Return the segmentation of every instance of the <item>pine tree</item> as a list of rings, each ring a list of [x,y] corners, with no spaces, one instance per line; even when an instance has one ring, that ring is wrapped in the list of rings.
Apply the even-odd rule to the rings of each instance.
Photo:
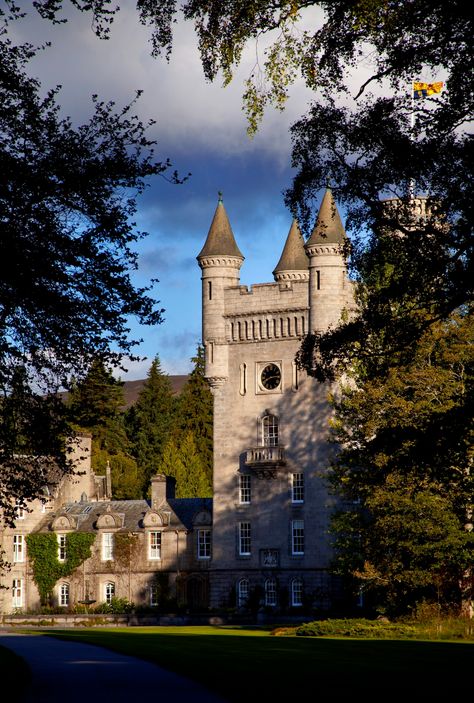
[[[176,498],[208,497],[212,496],[212,487],[206,475],[205,468],[191,432],[187,432],[182,437],[179,444],[171,437],[164,447],[162,458],[158,466],[158,472],[176,478]]]
[[[150,478],[156,471],[156,467],[160,461],[172,424],[174,413],[174,401],[171,383],[168,376],[162,372],[158,354],[153,361],[144,385],[139,394],[136,404],[127,412],[125,420],[128,436],[132,445],[132,451],[139,467],[144,491],[147,490]]]
[[[110,462],[112,473],[112,485],[113,497],[117,499],[130,499],[142,497],[141,483],[136,462],[130,453],[131,447],[125,430],[122,411],[124,404],[123,383],[115,379],[111,373],[99,359],[92,363],[88,373],[84,380],[74,386],[69,398],[70,413],[78,429],[89,431],[93,436],[91,462],[93,470],[98,474],[104,474],[107,462]]]
[[[190,360],[194,363],[194,367],[177,401],[176,419],[174,430],[174,434],[178,442],[180,437],[188,433],[192,433],[197,452],[209,484],[212,484],[213,450],[213,399],[207,382],[204,376],[204,346],[198,345],[196,356]]]

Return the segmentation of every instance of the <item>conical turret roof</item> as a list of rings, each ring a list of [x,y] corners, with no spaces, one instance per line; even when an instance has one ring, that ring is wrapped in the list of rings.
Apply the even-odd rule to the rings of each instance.
[[[307,271],[309,266],[309,260],[304,248],[304,241],[297,222],[294,218],[291,226],[279,261],[273,272],[274,276],[280,273],[294,271]]]
[[[306,244],[306,247],[316,244],[329,243],[336,243],[341,244],[345,242],[346,236],[344,228],[335,202],[330,188],[327,188],[322,201],[315,226],[310,238]]]
[[[228,217],[221,197],[219,197],[218,204],[204,245],[197,258],[213,256],[227,256],[238,257],[243,260],[244,258],[236,243]]]

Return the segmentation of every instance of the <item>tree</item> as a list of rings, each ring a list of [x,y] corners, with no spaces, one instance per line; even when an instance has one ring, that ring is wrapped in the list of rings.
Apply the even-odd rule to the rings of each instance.
[[[152,363],[146,380],[140,392],[136,404],[131,407],[126,416],[126,425],[129,438],[133,448],[133,453],[139,467],[142,478],[143,490],[147,490],[151,476],[155,473],[172,425],[174,412],[174,402],[171,384],[168,375],[164,374],[161,368],[158,354]]]
[[[80,431],[86,431],[92,433],[92,447],[91,466],[97,474],[105,474],[108,462],[110,462],[113,497],[118,500],[138,498],[142,497],[142,479],[136,462],[131,454],[132,446],[127,436],[124,424],[123,410],[124,404],[123,382],[116,380],[111,372],[99,359],[92,363],[88,373],[84,380],[74,385],[68,399],[69,408],[73,425]]]
[[[157,472],[174,477],[176,481],[176,498],[208,497],[212,495],[212,488],[199,453],[192,433],[188,432],[180,440],[179,446],[174,439],[170,438],[164,448],[163,454]]]
[[[0,388],[1,395],[0,412],[8,414],[19,368],[24,370],[23,386],[31,404],[45,408],[39,397],[69,386],[72,377],[83,378],[93,360],[100,357],[107,364],[118,365],[123,354],[130,354],[137,341],[129,337],[128,318],[135,317],[143,324],[160,324],[162,315],[147,287],[137,288],[129,277],[138,264],[132,245],[145,234],[137,230],[133,220],[137,196],[144,191],[147,177],[167,174],[170,164],[155,160],[152,142],[146,136],[147,127],[133,115],[133,102],[121,109],[93,98],[94,113],[88,122],[78,127],[59,115],[58,89],[50,90],[43,99],[39,82],[27,75],[28,62],[36,51],[31,45],[16,46],[9,32],[20,15],[20,9],[10,2],[0,13]],[[55,459],[57,469],[67,472],[72,470],[63,446],[68,432],[62,406],[51,400],[44,418],[43,437],[27,420],[30,410],[25,406],[25,418],[20,425],[9,423],[9,435],[0,448],[0,506],[8,511],[12,497],[31,499],[38,495],[38,487],[45,478],[32,463],[27,473],[17,457],[23,445],[33,454],[45,451]],[[10,421],[7,415],[0,420],[5,428]],[[61,426],[61,438],[50,433]],[[169,180],[179,181],[175,174]]]
[[[314,201],[330,179],[336,197],[346,208],[353,239],[352,264],[354,275],[366,284],[374,261],[380,260],[379,238],[387,230],[412,233],[394,245],[394,274],[375,290],[367,290],[357,318],[326,334],[308,338],[300,361],[320,379],[333,378],[341,368],[361,356],[383,366],[401,348],[408,356],[413,343],[429,325],[447,317],[473,295],[472,216],[470,184],[472,180],[472,141],[468,132],[473,106],[473,94],[466,77],[472,73],[472,17],[463,0],[429,2],[425,0],[357,2],[350,0],[252,0],[240,3],[233,0],[184,0],[180,3],[158,3],[153,0],[142,0],[136,4],[141,22],[151,27],[152,54],[169,54],[172,48],[172,24],[179,10],[186,21],[194,22],[206,79],[215,80],[221,73],[227,85],[249,42],[257,43],[257,62],[245,88],[244,101],[251,132],[255,131],[268,104],[283,109],[290,85],[300,76],[316,96],[307,115],[293,127],[293,165],[298,171],[285,199],[306,233],[310,230]],[[107,2],[90,3],[74,0],[74,6],[84,11],[92,11],[97,34],[106,36],[114,16]],[[413,80],[437,80],[440,74],[445,89],[435,98],[411,101]],[[429,195],[428,209],[422,218],[413,218],[412,195]],[[48,0],[37,9],[51,19],[61,14],[62,0]],[[354,89],[354,69],[361,64],[370,72]],[[386,209],[381,200],[390,196],[402,199],[399,208]],[[259,56],[258,41],[265,37],[269,46]],[[389,301],[401,302],[394,310]]]
[[[430,327],[421,338],[409,364],[391,367],[385,377],[357,379],[357,384],[346,387],[334,402],[336,413],[331,437],[342,447],[332,467],[331,480],[335,489],[346,501],[345,508],[336,515],[333,525],[336,539],[338,573],[351,574],[372,602],[387,605],[393,612],[402,611],[422,598],[458,605],[474,598],[472,564],[474,545],[472,530],[472,513],[474,496],[473,455],[473,379],[474,365],[473,342],[474,322],[466,310]]]
[[[173,434],[179,444],[179,437],[189,432],[193,436],[197,451],[200,457],[208,482],[212,485],[213,451],[213,400],[208,383],[204,376],[204,348],[199,344],[196,356],[190,360],[194,363],[194,367],[177,400]]]
[[[44,495],[44,487],[52,484],[57,473],[57,465],[54,457],[67,452],[66,436],[69,426],[63,411],[63,405],[60,397],[52,395],[43,397],[32,391],[24,367],[16,366],[12,372],[7,394],[3,387],[0,402],[0,445],[1,449],[0,472],[0,504],[4,520],[10,525],[14,522],[18,507],[26,508],[28,502],[39,496]]]

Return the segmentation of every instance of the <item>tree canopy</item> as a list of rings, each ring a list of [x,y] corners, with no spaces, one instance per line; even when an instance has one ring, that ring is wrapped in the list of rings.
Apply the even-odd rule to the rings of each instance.
[[[155,159],[154,143],[147,138],[147,127],[133,113],[135,99],[122,108],[93,98],[93,114],[88,122],[75,127],[70,119],[60,117],[59,88],[50,89],[44,98],[39,82],[28,74],[28,63],[37,50],[32,45],[15,45],[13,28],[21,12],[16,4],[7,2],[0,16],[0,414],[8,413],[10,395],[17,393],[17,371],[22,368],[22,384],[32,398],[36,393],[43,396],[69,386],[72,377],[83,377],[95,358],[116,366],[124,354],[132,354],[137,340],[130,337],[129,318],[134,317],[144,324],[159,324],[162,312],[151,294],[151,287],[136,287],[131,277],[138,264],[134,244],[144,235],[133,222],[137,196],[143,192],[148,178],[161,175],[178,182],[177,176],[170,173],[170,163]],[[9,424],[10,437],[0,445],[0,506],[4,507],[17,498],[32,499],[44,477],[32,469],[26,473],[16,458],[21,447],[32,455],[40,451],[55,457],[57,468],[71,470],[63,449],[68,429],[63,419],[45,424],[41,443],[31,429],[26,419],[21,424],[21,434],[15,435],[18,422]],[[61,405],[49,403],[49,412],[62,413]],[[59,437],[50,433],[53,424],[62,429]],[[0,424],[10,422],[6,414]],[[38,399],[36,408],[45,407]]]
[[[408,354],[413,341],[431,324],[446,317],[472,297],[473,265],[471,183],[473,157],[469,127],[472,116],[473,20],[465,2],[378,0],[373,2],[288,0],[188,0],[159,3],[154,0],[136,2],[140,20],[151,28],[152,53],[170,55],[173,24],[180,16],[195,25],[205,78],[212,81],[221,76],[229,83],[246,47],[255,43],[257,60],[243,97],[251,132],[256,130],[267,105],[283,108],[291,84],[301,79],[315,95],[308,112],[293,127],[293,164],[297,173],[285,199],[306,233],[310,231],[321,189],[330,181],[335,197],[347,210],[347,223],[352,235],[351,267],[355,278],[364,281],[365,292],[357,318],[345,322],[339,330],[307,340],[301,362],[321,380],[334,377],[344,366],[363,355],[378,367],[402,348]],[[392,273],[382,284],[368,290],[366,286],[372,267],[387,259],[387,244],[380,252],[380,239],[385,231],[410,231],[412,236],[392,241]],[[98,35],[106,37],[119,5],[112,10],[107,2],[88,3],[74,0],[73,6],[92,13]],[[412,102],[414,80],[444,82],[442,93]],[[63,18],[63,1],[49,0],[37,7],[48,18]],[[410,202],[415,194],[429,197],[422,216],[415,216]],[[382,200],[391,197],[402,199],[398,208],[386,208]]]
[[[474,491],[472,468],[473,454],[474,383],[473,320],[471,315],[459,313],[430,327],[419,341],[409,364],[392,366],[384,377],[360,378],[334,399],[335,415],[331,438],[341,447],[330,472],[333,488],[346,501],[333,523],[336,540],[338,572],[347,576],[349,573],[368,596],[368,603],[383,604],[399,612],[423,598],[452,605],[471,600],[474,594],[472,559],[474,544],[472,518]]]

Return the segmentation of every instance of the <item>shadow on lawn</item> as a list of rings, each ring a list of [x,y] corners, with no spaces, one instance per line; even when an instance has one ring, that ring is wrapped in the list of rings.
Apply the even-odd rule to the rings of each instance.
[[[283,701],[303,691],[313,694],[327,693],[332,696],[361,695],[365,701],[382,701],[400,694],[409,702],[413,695],[434,696],[437,700],[441,695],[466,694],[472,691],[471,675],[474,661],[474,646],[465,643],[371,640],[352,640],[269,636],[265,633],[216,630],[211,634],[187,633],[185,627],[182,633],[138,630],[117,631],[101,630],[47,632],[54,636],[88,642],[151,661],[202,683],[230,701],[237,703],[263,695],[262,700]]]

